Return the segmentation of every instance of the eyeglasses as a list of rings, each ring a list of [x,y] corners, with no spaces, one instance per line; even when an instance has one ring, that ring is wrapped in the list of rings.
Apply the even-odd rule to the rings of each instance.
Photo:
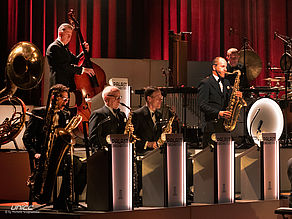
[[[67,97],[60,96],[60,99],[61,97],[64,102],[69,101],[69,98]]]
[[[113,97],[114,97],[115,100],[121,100],[122,98],[122,96],[116,96],[112,95],[108,95],[106,96]]]

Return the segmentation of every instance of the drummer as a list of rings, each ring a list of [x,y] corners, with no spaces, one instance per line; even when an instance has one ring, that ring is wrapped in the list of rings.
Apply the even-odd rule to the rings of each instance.
[[[227,58],[227,72],[231,73],[236,70],[240,70],[241,71],[240,84],[240,88],[248,88],[250,87],[246,74],[246,70],[245,72],[244,67],[240,62],[239,64],[239,59],[240,57],[238,49],[234,48],[231,48],[227,50],[226,60]],[[230,82],[231,85],[233,85],[235,80],[236,75],[229,74],[225,76]]]

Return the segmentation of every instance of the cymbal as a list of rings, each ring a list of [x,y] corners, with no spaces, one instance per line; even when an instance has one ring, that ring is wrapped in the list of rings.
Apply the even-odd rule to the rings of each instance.
[[[285,77],[275,77],[276,79],[280,79],[280,82],[285,82]],[[292,82],[292,78],[290,75],[289,80],[286,81],[291,82]]]
[[[282,80],[275,78],[266,78],[262,79],[264,80],[272,82],[279,82]]]
[[[285,81],[285,77],[281,77],[283,76],[279,77],[275,77],[275,79],[279,79],[282,83],[283,82]]]
[[[258,76],[261,72],[262,68],[262,62],[260,58],[254,51],[250,50],[245,50],[245,59],[246,73],[248,81],[251,81],[258,77]],[[244,50],[240,50],[239,53],[240,57],[239,59],[239,63],[242,65],[244,65]]]
[[[271,87],[271,89],[281,91],[285,90],[285,87],[283,86],[278,87],[280,86],[273,86],[275,87]]]

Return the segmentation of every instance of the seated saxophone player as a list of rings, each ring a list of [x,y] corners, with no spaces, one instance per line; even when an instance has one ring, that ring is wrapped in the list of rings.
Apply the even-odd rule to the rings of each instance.
[[[23,136],[23,142],[28,152],[31,159],[33,159],[36,164],[39,164],[39,167],[43,166],[45,161],[46,153],[48,146],[44,145],[46,133],[45,127],[46,115],[46,107],[40,107],[32,109],[32,114],[39,117],[32,116],[28,122],[26,129]],[[65,85],[57,84],[52,86],[50,90],[52,91],[51,100],[55,102],[55,107],[58,117],[57,127],[63,128],[67,125],[71,118],[69,111],[65,108],[69,100],[68,93],[68,89]],[[68,201],[70,193],[70,173],[69,164],[71,160],[69,155],[64,156],[59,169],[59,175],[62,175],[63,179],[59,195],[56,202],[54,203],[54,207],[61,210],[68,210],[72,207],[72,203]],[[73,159],[73,164],[74,168],[73,172],[74,178],[74,188],[76,196],[81,194],[86,184],[86,165],[81,163],[81,162],[78,158],[74,156]],[[38,180],[36,178],[35,185],[37,188],[37,184]],[[43,171],[43,168],[39,168],[37,171]],[[58,145],[53,145],[54,147],[58,147]],[[37,197],[38,193],[33,195]],[[38,191],[37,189],[34,191]]]
[[[132,118],[132,122],[134,127],[134,133],[137,137],[141,139],[141,141],[137,141],[135,147],[136,145],[136,151],[137,155],[144,155],[146,151],[152,150],[158,147],[157,140],[161,137],[162,129],[160,121],[162,120],[162,114],[158,111],[161,107],[162,101],[162,95],[160,90],[156,87],[147,87],[144,92],[144,96],[146,103],[143,107],[133,112]]]
[[[107,86],[102,93],[102,98],[105,104],[102,108],[92,111],[89,121],[89,141],[95,148],[100,149],[106,149],[109,145],[106,140],[106,137],[111,134],[123,134],[124,132],[126,121],[126,116],[124,112],[120,111],[119,106],[121,97],[119,88],[112,86]]]
[[[227,63],[225,59],[221,57],[216,57],[212,62],[212,74],[206,78],[201,81],[198,88],[198,97],[199,107],[203,117],[202,119],[203,131],[203,146],[204,148],[213,144],[214,146],[214,142],[211,138],[212,133],[221,133],[226,132],[223,123],[225,119],[229,119],[231,116],[231,112],[226,110],[229,102],[232,91],[230,84],[228,80],[224,78],[227,71]],[[237,91],[235,96],[242,97],[242,93],[239,91]]]

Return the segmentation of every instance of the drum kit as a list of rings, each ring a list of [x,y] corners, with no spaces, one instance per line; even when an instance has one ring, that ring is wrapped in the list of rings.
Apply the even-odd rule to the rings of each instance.
[[[292,136],[289,137],[288,133],[292,133],[292,113],[287,107],[290,102],[292,107],[292,76],[290,76],[292,63],[291,52],[285,51],[284,55],[281,57],[280,64],[281,68],[270,68],[269,71],[276,71],[283,74],[279,77],[267,78],[263,79],[267,82],[267,86],[263,87],[254,87],[246,89],[242,89],[245,97],[251,101],[247,100],[250,104],[245,110],[249,110],[242,114],[248,118],[244,118],[244,129],[247,130],[249,135],[257,145],[261,141],[262,133],[276,133],[277,141],[282,136],[285,141],[284,145],[288,145],[289,140]],[[241,64],[245,70],[247,79],[250,82],[257,78],[261,72],[262,68],[262,62],[259,56],[255,53],[253,49],[245,49],[239,51],[239,64]],[[288,47],[291,49],[292,40],[291,39]],[[281,39],[283,35],[275,35]],[[284,128],[285,127],[284,135],[282,135]]]

